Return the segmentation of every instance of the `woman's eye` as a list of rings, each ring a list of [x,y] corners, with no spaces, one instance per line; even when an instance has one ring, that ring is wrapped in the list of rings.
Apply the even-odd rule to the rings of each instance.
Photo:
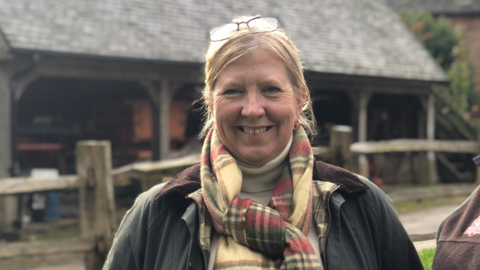
[[[235,89],[231,89],[227,90],[222,94],[227,95],[234,95],[240,93],[240,91]]]
[[[264,92],[271,94],[277,93],[280,92],[280,89],[276,87],[266,87],[268,88],[264,88]]]

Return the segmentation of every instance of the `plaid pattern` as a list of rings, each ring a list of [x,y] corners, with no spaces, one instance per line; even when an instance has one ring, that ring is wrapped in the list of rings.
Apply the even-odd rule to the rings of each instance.
[[[294,132],[292,147],[289,154],[290,166],[286,166],[279,181],[274,190],[273,196],[268,206],[264,206],[247,199],[241,199],[237,196],[241,189],[242,175],[236,164],[235,160],[222,143],[215,130],[210,131],[205,141],[201,159],[201,171],[202,189],[188,195],[198,203],[201,217],[200,234],[200,244],[204,250],[209,252],[209,238],[212,226],[222,235],[219,241],[214,265],[214,269],[237,269],[241,268],[256,269],[320,269],[321,265],[310,243],[306,237],[313,214],[312,204],[315,203],[319,206],[328,192],[315,191],[312,187],[312,172],[314,160],[309,142],[304,130],[301,128]],[[208,224],[208,213],[212,223]]]
[[[331,196],[340,186],[337,185],[330,182],[317,181],[313,180],[313,215],[316,226],[316,230],[319,241],[320,250],[322,259],[326,260],[325,251],[327,235],[328,227],[330,221],[329,219],[330,217],[327,212],[328,208],[328,204],[330,200]],[[324,264],[327,262],[324,260]]]

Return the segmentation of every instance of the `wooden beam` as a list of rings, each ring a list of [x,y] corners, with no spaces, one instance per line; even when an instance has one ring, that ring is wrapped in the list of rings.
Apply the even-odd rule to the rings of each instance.
[[[130,185],[133,179],[144,181],[157,181],[161,184],[163,177],[176,175],[168,175],[168,171],[178,171],[191,166],[200,162],[200,154],[193,154],[188,156],[177,159],[165,160],[153,162],[148,162],[132,164],[121,167],[114,170],[112,172],[113,181],[115,186],[121,186]]]
[[[353,89],[360,92],[367,89],[373,93],[378,94],[401,95],[424,95],[429,93],[432,82],[426,81],[419,81],[403,79],[383,78],[379,77],[359,76],[353,76],[346,74],[333,74],[305,71],[305,77],[310,90],[320,90],[349,91]]]
[[[12,258],[22,256],[26,256],[43,255],[43,256],[56,254],[63,253],[81,253],[93,251],[95,248],[95,238],[70,238],[65,240],[47,241],[23,242],[4,243],[0,244],[0,260]]]
[[[350,160],[351,156],[350,145],[352,144],[352,140],[353,128],[349,126],[337,125],[331,127],[330,132],[330,150],[335,157],[332,158],[338,160],[338,165],[343,167],[344,163]]]
[[[202,73],[200,67],[192,67],[173,65],[165,65],[158,63],[145,63],[121,61],[96,60],[75,58],[59,57],[55,57],[43,56],[37,67],[39,76],[73,78],[129,81],[150,80],[157,81],[161,80],[164,76],[168,76],[169,79],[192,83],[198,83],[198,80]]]
[[[476,141],[457,141],[435,140],[409,139],[399,139],[395,140],[372,142],[359,142],[353,143],[350,147],[351,151],[358,154],[368,154],[392,152],[421,152],[425,151],[459,153],[465,153],[476,154],[480,153],[480,143]]]
[[[159,99],[157,89],[154,82],[149,80],[140,80],[139,83],[146,91],[150,97],[152,101],[155,106],[158,106]]]
[[[97,241],[96,251],[87,255],[87,270],[101,269],[105,258],[113,242],[113,237],[117,227],[113,189],[111,173],[111,149],[109,141],[79,141],[76,147],[76,167],[78,175],[82,178],[87,179],[88,186],[79,190],[80,210],[80,224],[82,237],[88,238],[93,237]]]
[[[158,98],[159,130],[159,160],[167,159],[170,148],[170,135],[169,131],[170,111],[171,96],[170,91],[171,93],[169,81],[167,78],[163,78],[161,82],[160,88],[158,90]]]
[[[17,85],[15,91],[15,100],[18,102],[28,86],[39,77],[37,70],[35,68],[35,70],[31,72],[20,78],[20,79],[17,83]]]
[[[313,156],[320,160],[324,161],[328,159],[330,157],[331,149],[330,147],[320,146],[316,146],[318,147],[312,147]]]
[[[9,60],[13,59],[13,55],[10,53],[10,49],[11,49],[5,37],[1,31],[0,34],[0,61],[5,60]]]
[[[366,91],[361,91],[359,97],[359,103],[358,107],[359,111],[358,116],[359,114],[358,126],[359,124],[358,131],[358,138],[360,142],[366,141],[367,139],[367,113],[368,105],[371,95],[372,94]]]
[[[8,84],[10,80],[7,62],[0,62],[0,179],[9,177],[10,175],[8,168],[12,166],[11,139],[11,107],[10,90]],[[15,196],[0,196],[0,231],[4,232],[8,231],[12,232],[16,229],[13,226],[13,222],[17,219],[18,201]],[[3,190],[0,187],[0,192]]]
[[[0,180],[0,195],[9,195],[27,193],[46,191],[57,190],[63,190],[76,189],[85,186],[85,181],[76,175],[64,175],[57,178],[43,178],[21,177],[8,178]]]
[[[435,140],[435,97],[433,93],[430,93],[428,97],[427,112],[427,139],[431,142]],[[437,164],[434,150],[427,151],[428,173],[428,178],[430,185],[438,182]],[[456,149],[450,149],[454,151]]]
[[[427,139],[430,140],[435,140],[435,98],[433,94],[428,95],[427,112]]]
[[[359,93],[358,110],[359,110],[358,125],[358,140],[361,142],[365,142],[367,139],[367,123],[368,109],[368,105],[371,95],[371,93],[367,91],[363,91]],[[369,166],[367,157],[362,154],[358,158],[359,170],[359,174],[369,179]]]

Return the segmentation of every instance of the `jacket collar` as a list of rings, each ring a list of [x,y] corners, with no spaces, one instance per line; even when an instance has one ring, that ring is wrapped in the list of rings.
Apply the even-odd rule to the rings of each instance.
[[[342,168],[331,165],[317,160],[314,164],[313,173],[313,180],[316,180],[330,182],[340,186],[339,191],[349,194],[351,194],[364,191],[370,188],[354,174]],[[191,193],[201,188],[200,171],[200,163],[188,168],[180,173],[167,183],[155,196],[153,200],[156,201],[161,197],[173,193],[178,193],[182,196],[186,196]]]

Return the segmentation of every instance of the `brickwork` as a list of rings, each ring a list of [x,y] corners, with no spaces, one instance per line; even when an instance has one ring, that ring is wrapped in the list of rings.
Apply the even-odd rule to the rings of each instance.
[[[467,45],[469,50],[469,59],[470,63],[474,66],[476,75],[475,76],[475,87],[477,91],[480,91],[480,37],[480,16],[460,16],[450,17],[454,26],[464,26],[465,30],[463,38]]]

